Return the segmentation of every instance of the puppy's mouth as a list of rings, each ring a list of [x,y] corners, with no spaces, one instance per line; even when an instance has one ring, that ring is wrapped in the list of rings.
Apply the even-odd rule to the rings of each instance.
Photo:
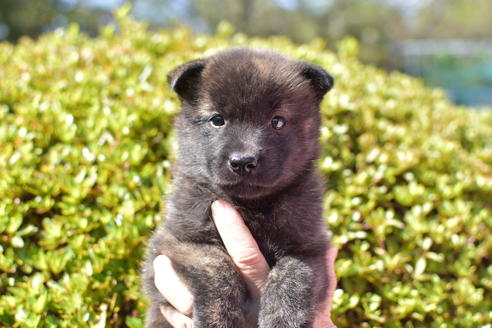
[[[245,177],[241,178],[239,177],[234,179],[219,182],[218,185],[225,193],[230,195],[230,196],[250,199],[260,197],[271,193],[275,188],[276,184],[276,180],[271,180],[267,181],[258,179],[254,179],[251,177]]]
[[[261,185],[257,185],[242,183],[232,184],[222,185],[221,188],[224,192],[230,196],[239,198],[250,199],[258,198],[268,194],[270,194],[272,188],[269,186]]]
[[[238,179],[238,181],[234,181],[220,182],[218,185],[223,188],[270,188],[274,186],[274,183],[268,183],[262,182],[262,183],[255,181],[247,181]]]
[[[233,197],[253,199],[270,193],[275,190],[281,178],[282,167],[279,165],[273,169],[271,163],[264,161],[257,161],[254,166],[249,168],[243,164],[244,167],[235,167],[228,163],[221,162],[220,165],[210,167],[210,174],[213,178],[213,183],[225,193]]]

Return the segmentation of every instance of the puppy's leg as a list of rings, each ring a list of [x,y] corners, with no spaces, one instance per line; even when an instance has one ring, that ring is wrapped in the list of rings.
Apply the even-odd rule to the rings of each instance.
[[[243,328],[245,325],[245,309],[247,297],[247,292],[246,287],[232,261],[228,255],[218,247],[208,245],[206,246],[193,246],[193,258],[187,257],[185,262],[177,262],[175,266],[176,270],[187,282],[190,286],[194,298],[193,309],[193,328]]]
[[[280,259],[269,273],[263,296],[260,303],[259,322],[259,328],[310,328],[313,324],[315,312],[322,300],[322,295],[326,294],[327,283],[326,270],[323,257],[286,256]]]
[[[170,258],[177,273],[190,290],[194,298],[193,309],[193,328],[243,328],[245,324],[245,306],[247,298],[247,292],[246,287],[232,261],[225,251],[216,246],[202,244],[180,243],[166,243],[166,249],[160,252]],[[147,270],[152,270],[146,275],[147,283],[147,290],[151,296],[152,300],[147,320],[147,327],[152,328],[152,323],[159,327],[169,327],[156,325],[161,318],[165,321],[160,313],[155,309],[166,300],[152,292],[154,281],[152,266],[146,265]],[[149,258],[149,263],[153,260]]]

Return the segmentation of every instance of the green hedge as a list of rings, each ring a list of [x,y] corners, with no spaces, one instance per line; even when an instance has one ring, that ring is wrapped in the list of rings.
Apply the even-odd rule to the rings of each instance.
[[[334,232],[334,244],[340,249],[336,268],[340,283],[334,299],[333,318],[340,327],[491,327],[492,309],[492,113],[453,106],[441,91],[426,89],[420,81],[398,73],[389,74],[356,61],[357,43],[349,38],[340,44],[337,54],[327,51],[321,39],[301,46],[281,37],[258,39],[234,33],[227,24],[221,24],[215,36],[193,36],[187,29],[148,32],[145,24],[128,19],[128,6],[117,11],[117,26],[107,26],[98,38],[88,38],[75,26],[43,36],[38,40],[23,39],[17,44],[0,43],[0,327],[142,327],[144,303],[139,284],[139,268],[147,238],[159,221],[160,195],[166,191],[174,148],[172,120],[180,106],[166,84],[166,73],[180,63],[236,45],[276,49],[288,55],[324,66],[336,77],[336,87],[323,102],[322,157],[319,163],[330,188],[325,194],[326,221]]]

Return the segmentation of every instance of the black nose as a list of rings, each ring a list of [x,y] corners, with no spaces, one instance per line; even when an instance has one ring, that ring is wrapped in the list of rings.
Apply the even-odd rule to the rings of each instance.
[[[256,168],[257,164],[257,160],[255,157],[247,155],[240,155],[234,154],[230,156],[229,161],[229,167],[231,171],[237,174],[242,175],[246,175]]]

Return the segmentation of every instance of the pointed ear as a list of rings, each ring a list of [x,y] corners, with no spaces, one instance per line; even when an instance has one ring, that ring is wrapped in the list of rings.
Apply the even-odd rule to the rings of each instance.
[[[320,99],[332,88],[334,84],[334,80],[332,76],[328,73],[321,67],[317,65],[310,63],[305,62],[301,62],[301,74],[309,80],[310,80],[312,87],[316,94]]]
[[[206,59],[199,59],[197,60],[191,61],[176,68],[169,73],[167,77],[168,82],[171,87],[178,95],[181,99],[189,102],[193,102],[196,98],[198,90],[199,83],[201,78],[201,74],[206,64]]]

